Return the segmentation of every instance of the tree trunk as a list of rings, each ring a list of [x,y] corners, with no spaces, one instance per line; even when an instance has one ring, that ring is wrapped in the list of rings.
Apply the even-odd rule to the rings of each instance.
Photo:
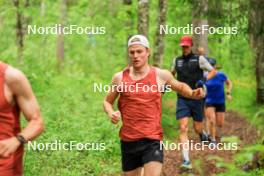
[[[65,34],[62,33],[58,34],[57,39],[57,56],[58,66],[60,70],[62,68],[62,64],[64,59],[64,35]],[[61,0],[60,19],[60,23],[62,27],[61,28],[63,29],[66,23],[67,7],[67,3],[66,5],[67,1],[65,0]]]
[[[138,33],[146,36],[147,38],[148,34],[149,20],[149,0],[138,0]]]
[[[255,54],[255,58],[256,62],[255,61],[256,67],[256,81],[257,85],[256,89],[257,93],[257,102],[261,104],[264,104],[264,20],[263,15],[264,17],[264,10],[263,12],[264,7],[264,3],[258,0],[251,0],[250,2],[249,25],[249,35],[250,43],[252,47]]]
[[[133,33],[133,23],[134,25],[133,17],[133,13],[131,7],[132,9],[132,0],[123,0],[123,4],[128,7],[126,7],[126,12],[127,16],[126,17],[125,24],[124,24],[127,35],[126,44],[128,40],[132,35]],[[127,64],[130,64],[130,60],[129,59],[128,54],[127,52],[127,56],[126,58]]]
[[[192,23],[194,28],[197,27],[202,27],[202,25],[208,25],[208,21],[207,17],[208,11],[208,0],[201,0],[199,1],[197,0],[193,2],[193,12],[192,17],[193,15],[193,19]],[[208,45],[208,34],[206,31],[202,34],[203,33],[199,34],[193,33],[193,41],[194,47],[193,45],[193,50],[196,54],[198,47],[203,47],[205,51],[206,56],[207,55],[209,54]]]
[[[155,46],[154,46],[155,48],[153,58],[154,64],[152,65],[159,67],[160,67],[162,62],[164,51],[164,33],[160,33],[160,25],[164,25],[166,24],[166,20],[167,4],[167,0],[159,0],[159,11],[157,23],[158,23],[156,31]]]
[[[43,17],[45,16],[45,0],[41,0],[41,7],[39,8],[41,8],[40,12],[40,16]]]
[[[128,38],[131,37],[133,28],[133,23],[134,25],[133,18],[133,13],[131,8],[132,4],[132,0],[123,0],[123,3],[126,7],[127,5],[126,9],[127,19],[126,17],[125,24],[125,28],[127,32],[128,36]]]
[[[20,1],[18,0],[13,0],[14,4],[14,5],[16,8],[16,41],[18,49],[18,54],[17,59],[18,57],[18,62],[22,62],[23,58],[22,59],[23,53],[23,48],[24,44],[23,42],[24,36],[23,25],[22,16],[20,8]]]
[[[208,1],[208,13],[207,17],[208,21],[208,24],[211,26],[218,27],[216,26],[221,26],[224,24],[221,22],[221,18],[223,18],[225,16],[223,8],[223,3],[225,2],[221,1],[213,0],[212,1]],[[233,2],[229,2],[229,4],[231,3]],[[231,26],[233,25],[231,24],[230,24]],[[229,15],[230,17],[230,14]]]
[[[0,28],[2,28],[3,24],[3,20],[1,16],[0,18]]]
[[[29,7],[30,5],[29,0],[25,0],[24,5],[24,7]]]
[[[118,2],[119,4],[119,1],[113,0],[108,0],[108,4],[107,2],[108,6],[109,12],[112,17],[116,18],[118,10],[117,7],[116,9]]]

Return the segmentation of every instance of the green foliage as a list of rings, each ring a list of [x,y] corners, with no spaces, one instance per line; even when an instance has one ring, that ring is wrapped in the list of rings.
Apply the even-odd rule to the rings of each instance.
[[[264,172],[263,169],[258,169],[254,168],[254,169],[247,172],[243,171],[242,170],[241,168],[247,164],[251,164],[252,160],[253,160],[253,156],[257,151],[261,153],[264,153],[264,146],[259,144],[254,145],[250,146],[249,146],[242,149],[236,156],[234,162],[228,162],[228,163],[221,161],[221,159],[217,160],[219,161],[217,164],[218,167],[221,167],[226,169],[226,172],[224,173],[218,174],[216,175],[222,176],[226,176],[231,174],[234,175],[253,176],[263,175]],[[262,155],[262,157],[259,161],[264,160]]]

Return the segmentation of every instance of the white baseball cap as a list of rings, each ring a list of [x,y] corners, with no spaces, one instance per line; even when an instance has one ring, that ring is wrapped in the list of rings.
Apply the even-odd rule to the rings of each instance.
[[[133,35],[128,41],[128,47],[129,47],[133,45],[137,45],[135,44],[141,45],[147,48],[150,48],[148,39],[143,35]]]

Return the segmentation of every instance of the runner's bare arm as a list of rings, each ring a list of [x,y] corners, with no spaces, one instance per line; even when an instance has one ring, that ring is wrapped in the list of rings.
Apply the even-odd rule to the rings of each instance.
[[[113,106],[113,105],[116,99],[119,95],[119,94],[116,88],[112,87],[111,88],[111,89],[107,94],[104,100],[103,105],[105,111],[109,117],[112,123],[116,124],[119,120],[121,115],[119,111],[114,111]],[[115,74],[112,80],[112,81],[111,85],[119,85],[121,81],[122,77],[122,73],[120,72],[116,74]]]
[[[174,75],[175,77],[176,73],[176,70],[172,70],[171,72],[173,76]]]
[[[171,86],[171,89],[175,91],[188,98],[196,99],[200,99],[204,97],[204,93],[202,89],[203,88],[200,88],[193,90],[186,84],[182,82],[175,80],[173,76],[170,72],[166,70],[158,69],[158,74],[161,80],[162,80],[166,83],[164,84]]]
[[[202,70],[207,71],[208,71],[208,73],[206,79],[207,80],[209,80],[213,78],[217,73],[216,69],[208,62],[204,56],[200,56],[199,59],[199,65]]]
[[[232,89],[232,83],[228,78],[225,82],[225,83],[227,87],[227,91],[226,89],[227,94],[227,98],[230,102],[232,99],[231,93]]]
[[[28,80],[24,74],[20,71],[14,68],[10,67],[9,67],[6,72],[6,78],[7,84],[14,96],[16,100],[18,105],[25,117],[28,122],[27,126],[22,131],[20,134],[27,140],[32,140],[41,134],[44,130],[44,122],[40,112],[40,108],[38,104],[37,100],[33,92],[30,84]]]
[[[231,93],[232,87],[233,87],[232,83],[228,78],[225,82],[227,86],[227,93]]]
[[[174,58],[172,62],[171,71],[172,75],[175,76],[176,75],[175,62],[176,58]]]
[[[44,123],[42,118],[40,114],[40,109],[36,99],[31,88],[30,84],[27,79],[25,75],[23,73],[16,69],[11,67],[8,67],[5,74],[5,78],[7,86],[10,90],[13,95],[13,96],[16,101],[15,103],[17,104],[23,113],[28,122],[27,126],[24,128],[20,134],[21,135],[28,141],[32,140],[42,133],[44,129]],[[10,138],[3,140],[0,141],[0,157],[7,157],[11,154],[15,152],[20,145],[20,143],[15,136]]]

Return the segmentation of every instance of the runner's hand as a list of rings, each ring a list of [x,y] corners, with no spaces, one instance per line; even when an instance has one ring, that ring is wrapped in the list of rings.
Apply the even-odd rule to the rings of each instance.
[[[232,96],[231,95],[227,95],[227,99],[228,101],[232,101]]]
[[[201,99],[205,97],[205,93],[203,89],[204,88],[196,88],[198,89],[194,89],[192,93],[192,97],[195,99]]]
[[[120,111],[116,111],[114,112],[109,115],[110,119],[113,124],[117,124],[119,121],[121,117],[121,115]]]
[[[4,158],[3,157],[5,158],[8,157],[15,152],[20,145],[20,143],[17,139],[16,137],[12,137],[4,140],[0,140],[0,158]]]

